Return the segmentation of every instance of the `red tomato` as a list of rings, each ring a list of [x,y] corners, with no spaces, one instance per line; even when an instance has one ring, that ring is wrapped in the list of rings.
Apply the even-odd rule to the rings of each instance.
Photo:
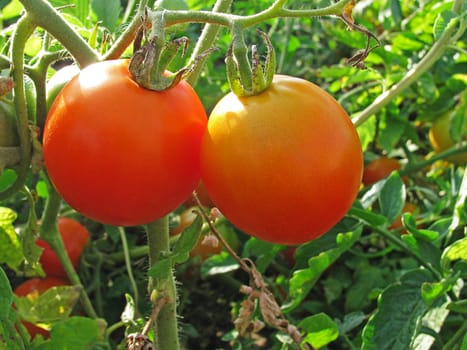
[[[43,279],[39,278],[34,278],[27,280],[15,288],[14,294],[21,297],[28,296],[38,293],[39,295],[51,288],[57,286],[69,285],[69,282],[63,279],[57,277],[49,276]],[[44,337],[49,337],[49,331],[39,327],[31,323],[24,321],[22,321],[23,324],[27,329],[30,335],[34,338],[36,334],[40,334]]]
[[[344,216],[356,198],[360,185],[363,167],[363,157],[359,137],[349,117],[340,105],[327,93],[316,85],[301,79],[278,75],[269,88],[259,95],[248,97],[238,97],[232,93],[225,96],[215,107],[211,114],[202,147],[201,158],[202,179],[213,202],[231,223],[247,233],[269,242],[294,245],[312,240],[325,233]]]
[[[365,166],[363,174],[362,183],[366,186],[373,184],[380,180],[381,180],[390,175],[392,171],[401,169],[401,165],[398,160],[391,158],[385,157],[381,157],[372,161]]]
[[[192,192],[200,180],[200,167],[199,162],[201,141],[207,122],[205,111],[197,95],[188,83],[182,82],[167,91],[157,92],[140,87],[130,76],[127,60],[116,60],[97,63],[86,67],[62,89],[50,109],[44,130],[43,147],[46,169],[58,192],[68,204],[84,215],[106,224],[126,226],[144,224],[163,216],[179,206]]]
[[[58,229],[62,237],[66,250],[76,270],[78,267],[79,261],[85,247],[89,241],[90,235],[88,230],[78,222],[72,219],[64,217],[58,218]],[[37,239],[36,244],[44,249],[40,258],[40,262],[47,276],[51,276],[66,277],[67,275],[56,254],[46,242],[40,239]]]

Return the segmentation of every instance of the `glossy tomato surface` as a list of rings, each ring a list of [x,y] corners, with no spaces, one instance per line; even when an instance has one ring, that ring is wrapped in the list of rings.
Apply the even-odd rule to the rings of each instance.
[[[65,246],[66,251],[75,269],[78,268],[80,258],[90,238],[90,233],[85,227],[75,220],[65,217],[60,217],[57,222],[59,231]],[[51,276],[66,277],[67,275],[58,257],[49,245],[41,239],[37,239],[36,244],[44,249],[39,260],[47,276]]]
[[[363,174],[362,183],[366,186],[373,184],[381,180],[390,175],[392,171],[399,170],[401,167],[401,165],[397,159],[385,157],[381,157],[375,159],[370,162],[365,166]]]
[[[455,145],[455,143],[452,138],[450,134],[450,120],[449,113],[446,113],[434,121],[432,126],[429,131],[429,140],[433,147],[436,152],[441,152]],[[467,152],[462,152],[462,153],[451,156],[445,159],[453,163],[462,165],[467,163]],[[462,133],[462,139],[465,140],[467,139],[467,118],[464,118]]]
[[[286,244],[298,244],[309,241],[325,233],[344,216],[357,196],[361,180],[363,167],[363,156],[359,138],[354,127],[345,111],[330,95],[316,85],[301,79],[278,75],[268,89],[259,95],[250,97],[238,97],[233,94],[226,95],[215,107],[210,116],[207,132],[203,140],[201,160],[202,180],[213,202],[234,225],[249,234],[270,242]]]
[[[127,59],[101,62],[88,66],[69,82],[56,98],[47,117],[43,139],[44,159],[49,176],[60,194],[69,205],[86,216],[106,224],[126,226],[144,224],[159,218],[176,208],[188,197],[200,180],[199,158],[201,141],[207,122],[205,111],[198,97],[192,88],[184,81],[164,92],[155,92],[140,87],[129,75]]]
[[[14,289],[14,294],[21,297],[32,296],[30,295],[36,294],[40,295],[52,287],[68,285],[71,284],[66,280],[61,278],[50,276],[45,277],[47,278],[32,278],[25,281],[19,285]],[[29,322],[21,321],[26,328],[31,336],[34,337],[38,334],[40,334],[44,337],[48,337],[49,331],[39,327]]]

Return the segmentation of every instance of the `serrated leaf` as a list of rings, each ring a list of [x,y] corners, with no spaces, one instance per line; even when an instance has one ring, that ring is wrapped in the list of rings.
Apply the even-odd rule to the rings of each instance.
[[[105,322],[99,319],[93,319],[75,316],[55,325],[51,331],[51,339],[41,345],[39,350],[56,350],[54,349],[69,350],[99,349],[104,337]]]
[[[304,331],[306,335],[303,339],[302,345],[307,343],[313,346],[313,348],[320,348],[330,343],[338,338],[339,334],[339,330],[337,325],[329,316],[324,313],[320,313],[309,317],[304,318],[299,324],[299,327]]]
[[[460,277],[455,275],[445,278],[438,282],[427,282],[423,283],[421,287],[422,297],[425,302],[429,306],[433,305],[435,301],[436,301],[443,297],[450,290],[455,286],[456,282]]]
[[[20,241],[18,236],[14,228],[13,223],[16,218],[16,213],[8,208],[0,207],[0,263],[4,263],[8,265],[11,269],[17,269],[23,260],[23,255]]]
[[[121,11],[121,5],[119,0],[92,0],[91,5],[92,9],[95,13],[97,15],[98,19],[102,21],[103,26],[104,26],[112,32],[114,32],[117,27],[118,23],[119,16]]]
[[[387,219],[389,223],[393,223],[401,213],[405,203],[406,193],[405,186],[399,174],[395,171],[385,180],[379,196],[379,201],[381,212]]]
[[[445,10],[438,15],[434,23],[433,33],[434,35],[435,40],[437,40],[443,35],[451,21],[452,20],[458,17],[457,13],[451,10]]]
[[[427,307],[421,295],[420,286],[422,282],[431,282],[429,275],[418,270],[404,276],[400,282],[394,283],[385,289],[378,300],[378,311],[370,318],[363,331],[362,338],[363,342],[361,350],[405,350],[410,349],[412,344],[417,336],[420,322],[427,309]]]
[[[356,269],[352,284],[346,292],[345,301],[345,311],[347,312],[360,310],[364,309],[369,305],[371,301],[369,297],[372,291],[377,288],[381,288],[387,285],[381,270],[380,268],[374,267],[364,263]]]
[[[467,261],[467,236],[455,242],[446,248],[442,254],[441,259],[441,266],[444,271],[449,271],[451,268],[453,262],[457,260],[462,260]]]
[[[306,297],[324,271],[333,263],[345,252],[353,246],[358,240],[361,234],[361,227],[352,232],[343,233],[339,233],[333,230],[326,235],[333,235],[335,238],[335,243],[333,248],[323,251],[317,255],[309,258],[307,268],[295,271],[290,281],[289,297],[290,301],[289,303],[283,306],[284,311],[288,312],[292,310],[300,304],[302,300]]]
[[[53,323],[60,321],[68,317],[79,299],[81,291],[80,286],[56,286],[49,289],[42,293],[31,293],[24,297],[15,297],[15,304],[21,319],[34,323],[39,323],[49,326]]]

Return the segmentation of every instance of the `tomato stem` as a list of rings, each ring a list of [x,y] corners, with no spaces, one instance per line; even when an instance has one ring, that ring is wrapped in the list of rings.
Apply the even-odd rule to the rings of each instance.
[[[167,271],[160,272],[165,278],[149,277],[148,291],[154,308],[158,307],[160,298],[166,298],[167,302],[159,311],[153,325],[154,327],[154,344],[156,349],[167,349],[180,350],[178,331],[176,305],[177,296],[176,295],[175,278],[173,273],[172,264],[166,266]],[[170,248],[170,237],[169,232],[168,217],[166,216],[147,225],[146,224],[149,252],[149,263],[150,267],[169,254]]]
[[[76,60],[80,66],[84,67],[99,60],[98,55],[90,46],[64,19],[57,10],[53,8],[49,2],[42,0],[20,0],[20,1],[35,24],[45,29],[62,43]]]

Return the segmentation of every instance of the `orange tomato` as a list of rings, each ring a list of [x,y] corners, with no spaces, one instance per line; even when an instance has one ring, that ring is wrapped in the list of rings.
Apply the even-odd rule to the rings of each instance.
[[[312,240],[324,234],[346,214],[357,196],[361,181],[363,166],[362,148],[355,128],[347,114],[332,96],[311,82],[288,76],[276,75],[271,86],[257,96],[239,97],[230,93],[220,100],[211,113],[202,146],[201,159],[202,180],[213,202],[231,223],[252,236],[275,243],[295,245]]]

